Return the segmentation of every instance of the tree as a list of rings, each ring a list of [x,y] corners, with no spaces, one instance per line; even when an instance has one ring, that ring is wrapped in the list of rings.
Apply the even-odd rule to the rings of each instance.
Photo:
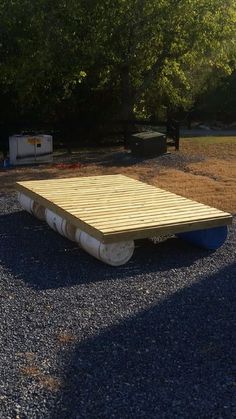
[[[106,107],[105,114],[110,118],[112,114],[123,120],[133,119],[134,113],[155,114],[160,107],[189,107],[199,92],[206,86],[211,74],[215,74],[215,68],[222,74],[229,74],[235,66],[235,40],[236,16],[234,0],[116,0],[71,0],[56,2],[49,0],[41,0],[34,2],[27,0],[0,0],[0,16],[2,23],[1,45],[0,83],[2,90],[14,96],[18,108],[23,112],[39,109],[44,118],[50,116],[56,118],[62,114],[82,114],[92,112],[93,118],[97,115],[102,116],[104,107]]]
[[[96,33],[103,33],[104,68],[106,65],[109,83],[116,79],[120,85],[123,118],[131,118],[135,107],[145,109],[150,101],[154,104],[159,102],[177,106],[181,104],[188,105],[202,87],[211,70],[217,67],[227,74],[231,71],[233,54],[235,50],[235,13],[233,1],[211,0],[180,0],[146,1],[133,0],[128,2],[118,1],[116,7],[112,7],[112,2],[106,0],[104,9],[100,7],[100,1],[97,5],[97,25],[89,25],[94,35],[94,45],[96,45]],[[112,23],[109,28],[99,26],[103,21]],[[105,37],[103,29],[107,29]],[[99,50],[100,44],[95,49]],[[98,42],[102,42],[99,37]]]

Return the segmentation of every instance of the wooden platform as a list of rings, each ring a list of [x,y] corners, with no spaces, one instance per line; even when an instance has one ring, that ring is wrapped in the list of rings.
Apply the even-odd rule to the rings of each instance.
[[[230,214],[141,182],[122,175],[106,175],[100,176],[18,182],[16,186],[18,191],[23,193],[45,207],[53,211],[92,236],[105,243],[110,243],[125,240],[131,240],[156,236],[216,227],[231,224],[233,218]]]

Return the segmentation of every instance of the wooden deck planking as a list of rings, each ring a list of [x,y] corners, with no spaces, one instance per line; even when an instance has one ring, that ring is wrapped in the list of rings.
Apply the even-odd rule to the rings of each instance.
[[[168,215],[164,216],[161,212],[157,213],[150,213],[146,214],[149,218],[145,217],[145,219],[141,213],[134,216],[135,215],[125,216],[119,216],[119,220],[115,225],[116,227],[127,224],[127,222],[129,222],[129,226],[133,224],[131,223],[136,223],[138,222],[140,226],[143,222],[145,224],[148,222],[155,223],[159,222],[160,223],[166,219],[171,220],[173,216],[175,217],[176,212],[177,211],[173,210],[168,212]],[[199,211],[193,215],[186,211],[187,212],[183,213],[182,218],[186,218],[186,214],[191,220],[192,216],[195,220],[197,214],[200,217],[212,216],[213,215],[214,217],[215,213],[213,212],[207,212]],[[97,218],[97,223],[103,223],[103,226],[110,226],[114,224],[114,217],[101,217]],[[89,223],[89,222],[93,220],[93,218],[88,217],[84,217],[85,221]]]
[[[169,234],[230,224],[233,219],[230,214],[152,186],[122,175],[104,175],[106,176],[85,177],[21,182],[17,182],[17,189],[31,198],[65,218],[72,223],[98,239],[106,242],[142,238],[160,234]]]

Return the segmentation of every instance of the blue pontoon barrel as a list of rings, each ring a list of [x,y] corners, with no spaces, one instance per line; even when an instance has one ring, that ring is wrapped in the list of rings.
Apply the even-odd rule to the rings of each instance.
[[[227,237],[228,230],[227,226],[223,226],[219,227],[200,230],[181,233],[178,233],[176,236],[189,242],[203,248],[210,250],[215,250],[222,246],[225,241]]]

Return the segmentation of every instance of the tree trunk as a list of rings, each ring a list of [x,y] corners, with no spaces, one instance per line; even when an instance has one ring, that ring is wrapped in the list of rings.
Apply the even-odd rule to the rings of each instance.
[[[130,72],[128,66],[123,66],[121,72],[121,97],[122,101],[121,118],[123,123],[123,127],[124,145],[128,149],[130,136],[133,130],[134,120],[134,103],[135,97],[134,92],[131,85]]]

